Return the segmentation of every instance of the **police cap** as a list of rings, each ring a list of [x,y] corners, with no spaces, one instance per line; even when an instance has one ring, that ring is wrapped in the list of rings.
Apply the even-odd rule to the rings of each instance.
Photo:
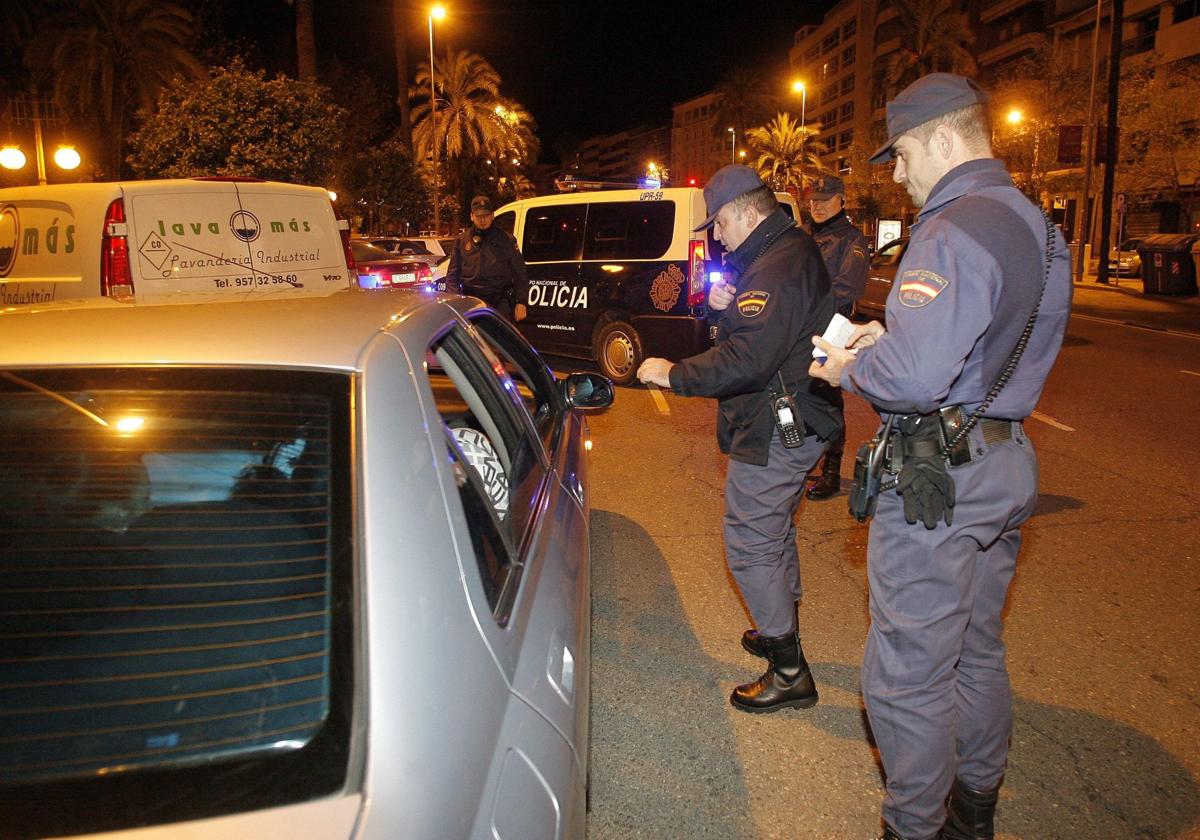
[[[726,204],[744,194],[764,186],[763,181],[753,169],[744,165],[730,164],[719,169],[708,182],[703,191],[708,216],[701,225],[697,226],[693,231],[699,231],[712,226],[719,211]]]
[[[886,105],[888,140],[873,153],[868,162],[874,164],[883,163],[891,159],[893,146],[899,138],[907,132],[937,117],[974,104],[987,102],[989,97],[974,81],[954,74],[938,72],[926,75],[909,85]]]

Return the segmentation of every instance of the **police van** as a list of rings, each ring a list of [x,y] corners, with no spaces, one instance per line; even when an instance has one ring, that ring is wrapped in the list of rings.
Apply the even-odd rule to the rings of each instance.
[[[320,188],[243,178],[186,179],[45,185],[0,189],[0,305],[8,307],[81,300],[139,303],[219,298],[233,299],[283,295],[326,295],[355,283],[346,222],[336,218],[327,192]]]
[[[604,374],[620,385],[632,383],[641,360],[652,355],[677,360],[711,347],[712,331],[706,320],[707,269],[718,265],[722,250],[709,231],[692,232],[707,217],[702,190],[695,188],[669,188],[650,190],[620,190],[562,194],[520,200],[498,208],[494,223],[514,236],[526,262],[530,282],[525,299],[527,317],[517,324],[523,334],[543,352],[596,360]],[[797,209],[793,197],[781,196],[794,219]]]

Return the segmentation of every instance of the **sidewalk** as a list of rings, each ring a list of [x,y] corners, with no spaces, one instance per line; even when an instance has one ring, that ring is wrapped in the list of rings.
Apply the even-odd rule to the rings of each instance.
[[[1184,296],[1145,295],[1141,278],[1133,277],[1111,278],[1108,285],[1098,283],[1095,274],[1085,273],[1080,282],[1074,284],[1073,312],[1081,314],[1127,322],[1154,329],[1178,331],[1200,334],[1200,295]]]

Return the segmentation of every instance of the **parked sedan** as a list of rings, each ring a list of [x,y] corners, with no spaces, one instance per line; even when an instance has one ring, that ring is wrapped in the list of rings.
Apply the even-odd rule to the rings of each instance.
[[[856,305],[855,310],[857,315],[873,318],[884,319],[886,302],[894,281],[899,263],[907,246],[908,237],[901,237],[885,244],[873,255],[870,264],[865,292]]]
[[[560,383],[511,325],[465,298],[349,289],[326,298],[0,313],[0,420],[5,442],[0,449],[0,603],[6,642],[0,668],[0,710],[8,735],[0,740],[0,837],[135,836],[139,838],[512,838],[583,838],[588,757],[589,643],[588,430],[581,412],[609,405],[614,387],[597,374],[573,374]]]
[[[1109,271],[1119,276],[1141,276],[1141,259],[1137,249],[1141,246],[1142,240],[1138,238],[1130,238],[1121,243],[1118,248],[1110,249],[1109,254]]]
[[[410,255],[400,255],[392,253],[362,240],[351,240],[351,248],[357,268],[359,287],[372,289],[390,287],[422,287],[431,284],[433,270],[428,260]]]

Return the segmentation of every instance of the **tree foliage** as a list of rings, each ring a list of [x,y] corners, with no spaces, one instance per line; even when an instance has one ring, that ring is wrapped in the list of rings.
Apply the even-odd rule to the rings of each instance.
[[[735,68],[719,82],[715,90],[717,110],[713,130],[715,135],[728,142],[727,129],[732,127],[739,139],[744,137],[746,131],[753,127],[765,124],[780,107],[780,97],[770,93],[758,71],[750,68]]]
[[[339,198],[339,205],[357,208],[363,217],[363,230],[382,232],[406,230],[406,226],[419,228],[421,223],[429,214],[429,198],[425,183],[399,135],[382,144],[368,148],[361,154],[355,156],[348,168]]]
[[[208,78],[194,82],[178,82],[163,92],[153,113],[145,113],[142,128],[129,138],[132,151],[128,161],[141,177],[191,177],[199,175],[251,176],[284,181],[322,185],[328,183],[341,148],[340,124],[345,112],[327,100],[325,88],[281,76],[269,81],[262,71],[250,71],[237,59],[227,67],[213,69]]]
[[[876,80],[890,94],[897,92],[918,78],[930,72],[953,72],[971,76],[976,72],[976,63],[968,47],[975,39],[965,14],[956,10],[952,0],[892,0],[892,6],[897,12],[901,33],[899,49],[892,53]]]

